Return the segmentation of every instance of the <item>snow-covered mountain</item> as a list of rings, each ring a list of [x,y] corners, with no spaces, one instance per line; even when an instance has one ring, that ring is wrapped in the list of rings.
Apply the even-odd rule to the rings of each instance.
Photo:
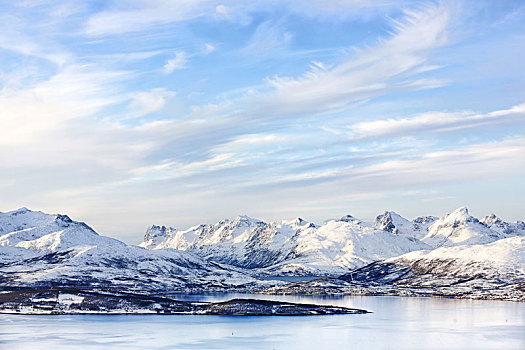
[[[470,215],[468,209],[464,207],[460,207],[451,213],[444,216],[434,222],[428,229],[427,235],[422,238],[422,241],[433,247],[449,246],[469,244],[482,244],[489,243],[509,236],[492,229],[488,226],[474,217]]]
[[[408,220],[393,212],[386,212],[378,216],[374,223],[367,223],[350,215],[326,222],[319,226],[299,218],[268,223],[245,216],[212,224],[199,225],[186,230],[162,226],[151,226],[147,231],[141,246],[130,246],[118,240],[100,235],[87,225],[60,214],[51,215],[22,208],[17,210],[0,214],[0,283],[6,288],[35,287],[49,288],[54,286],[107,290],[126,290],[150,293],[220,291],[258,289],[285,284],[255,277],[278,275],[333,276],[345,275],[338,282],[347,284],[342,287],[331,282],[330,288],[337,288],[344,293],[355,291],[356,287],[345,282],[345,278],[362,283],[356,288],[374,293],[396,293],[403,287],[403,293],[455,295],[461,291],[472,296],[481,289],[483,297],[497,295],[505,285],[504,299],[525,298],[525,231],[523,222],[509,223],[491,214],[480,221],[472,216],[465,207],[439,218],[429,216]],[[306,284],[297,291],[310,291],[313,284]],[[376,286],[367,290],[366,282]]]
[[[410,251],[428,248],[426,244],[412,238],[367,226],[359,220],[348,220],[348,215],[339,220],[332,220],[304,235],[298,235],[297,245],[284,262],[267,268],[263,271],[268,274],[309,275],[336,275],[341,274],[350,269],[366,265],[371,262],[403,254]]]
[[[427,233],[428,227],[434,223],[439,218],[432,216],[419,217],[411,221],[408,220],[396,213],[391,211],[385,211],[384,213],[377,216],[375,220],[374,227],[378,229],[396,234],[419,239],[423,238]]]
[[[513,223],[505,222],[493,213],[481,220],[482,223],[492,230],[495,231],[504,236],[510,237],[513,236],[525,236],[525,222],[519,221]]]
[[[84,223],[71,220],[67,215],[51,215],[36,211],[32,211],[26,208],[22,208],[17,210],[6,213],[0,213],[0,246],[5,246],[25,248],[37,252],[53,252],[70,248],[75,246],[84,245],[117,246],[121,247],[126,245],[115,239],[98,235],[94,230]]]
[[[74,221],[65,215],[51,215],[22,208],[8,213],[0,213],[0,227],[2,234],[0,238],[0,280],[4,286],[51,286],[49,285],[124,288],[139,290],[153,290],[157,288],[175,291],[198,289],[244,288],[255,280],[238,269],[228,268],[209,262],[189,252],[174,250],[158,250],[154,251],[135,246],[130,246],[118,240],[100,235],[84,223]]]
[[[246,216],[240,216],[233,220],[224,220],[212,225],[204,224],[182,231],[162,226],[151,226],[148,230],[141,246],[151,249],[173,249],[189,251],[209,260],[253,270],[260,275],[337,275],[373,262],[398,256],[413,251],[453,245],[489,243],[505,237],[523,234],[523,223],[510,224],[491,216],[481,221],[471,216],[466,208],[462,207],[441,218],[433,216],[422,216],[409,221],[391,210],[377,216],[373,224],[369,224],[350,215],[345,216],[337,220],[331,220],[319,226],[301,219],[266,223]]]
[[[338,220],[332,220],[319,227],[300,218],[289,221],[284,220],[268,223],[245,216],[240,216],[233,220],[224,220],[212,225],[199,225],[184,231],[176,231],[157,226],[150,227],[141,246],[151,249],[163,249],[167,248],[191,251],[203,258],[244,268],[257,269],[260,274],[283,275],[311,275],[326,274],[335,275],[343,273],[349,269],[362,266],[370,262],[395,256],[414,250],[429,248],[416,238],[424,225],[412,223],[394,213],[396,222],[400,229],[384,230],[366,224],[350,215],[345,216]],[[157,244],[151,244],[159,241],[161,234],[165,239]]]
[[[525,282],[525,237],[512,237],[503,239],[487,244],[463,245],[411,252],[397,257],[374,263],[341,277],[347,280],[369,283],[392,284],[399,286],[414,288],[435,287],[471,287],[482,288],[488,285],[496,285],[519,284]]]
[[[289,221],[283,221],[268,223],[245,216],[240,216],[232,220],[227,219],[212,225],[207,224],[199,225],[183,231],[179,231],[153,225],[148,230],[141,246],[151,249],[163,249],[167,248],[190,251],[204,258],[219,262],[246,268],[259,268],[269,266],[284,260],[296,248],[298,237],[302,235],[307,235],[317,227],[299,218]],[[160,237],[165,238],[159,242]]]

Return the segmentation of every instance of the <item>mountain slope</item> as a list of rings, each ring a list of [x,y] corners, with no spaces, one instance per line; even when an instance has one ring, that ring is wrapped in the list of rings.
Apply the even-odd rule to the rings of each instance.
[[[77,286],[115,288],[124,288],[142,291],[152,291],[159,289],[175,291],[198,290],[208,290],[230,288],[245,288],[256,281],[238,269],[221,267],[188,252],[173,250],[161,250],[153,251],[134,246],[129,246],[118,240],[99,235],[84,223],[77,222],[64,215],[51,215],[24,209],[0,214],[0,221],[4,234],[0,238],[0,281],[4,287],[37,286]]]
[[[506,222],[501,219],[494,214],[491,214],[480,221],[482,223],[492,230],[498,233],[503,236],[509,237],[514,236],[525,236],[525,222],[519,221],[512,223]]]
[[[341,220],[332,220],[306,235],[300,235],[297,240],[297,245],[285,261],[264,270],[266,274],[318,275],[335,275],[343,273],[349,269],[362,266],[374,261],[400,255],[410,251],[428,248],[428,246],[416,239],[400,235],[366,226],[359,220],[348,220],[348,215]]]
[[[451,213],[434,222],[428,229],[428,234],[421,240],[430,246],[435,247],[460,245],[483,244],[493,242],[499,239],[508,237],[491,229],[476,218],[470,215],[467,208],[461,207]]]
[[[191,251],[206,259],[237,266],[244,268],[256,268],[267,267],[285,259],[297,245],[297,237],[311,231],[316,226],[299,218],[291,221],[284,221],[268,223],[245,216],[240,216],[233,220],[224,220],[212,225],[199,225],[184,231],[165,230],[164,240],[157,244],[151,244],[151,227],[148,231],[147,236],[141,246],[151,249],[163,249],[167,248]]]
[[[424,237],[427,233],[428,227],[438,219],[438,218],[431,216],[419,217],[411,221],[408,220],[396,213],[391,211],[385,211],[384,213],[377,216],[375,220],[374,227],[380,230],[390,232],[399,235],[420,239]]]
[[[243,216],[238,217],[233,220],[224,220],[212,225],[199,225],[184,231],[175,231],[156,226],[149,227],[142,246],[152,249],[162,249],[166,248],[190,251],[206,259],[245,268],[254,269],[264,275],[316,275],[321,274],[338,275],[349,269],[362,266],[373,261],[399,255],[411,251],[429,247],[415,238],[415,233],[399,234],[377,229],[366,224],[350,215],[346,215],[342,219],[329,221],[320,227],[299,218],[289,221],[284,220],[269,223]],[[157,243],[163,231],[164,240],[156,245],[151,244],[153,231]],[[408,222],[415,232],[420,228],[399,216],[399,218]]]
[[[389,284],[408,288],[466,286],[480,288],[497,285],[518,284],[525,281],[525,237],[512,237],[493,242],[488,244],[466,245],[411,252],[400,256],[371,264],[340,277],[345,280],[367,283]]]

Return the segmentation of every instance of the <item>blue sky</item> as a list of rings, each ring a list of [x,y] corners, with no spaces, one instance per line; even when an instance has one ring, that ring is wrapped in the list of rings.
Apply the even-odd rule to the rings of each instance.
[[[23,207],[67,214],[87,222],[100,232],[136,243],[149,223],[168,224],[179,228],[243,214],[269,220],[301,216],[315,222],[350,213],[366,220],[385,210],[393,210],[409,218],[425,214],[441,215],[465,204],[478,217],[494,212],[508,220],[524,219],[525,192],[525,3],[521,1],[370,1],[366,0],[302,1],[188,1],[0,1],[0,211]]]

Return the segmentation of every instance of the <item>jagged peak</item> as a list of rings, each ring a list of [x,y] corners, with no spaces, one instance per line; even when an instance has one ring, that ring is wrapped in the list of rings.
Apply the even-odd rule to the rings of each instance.
[[[361,223],[361,220],[358,219],[350,214],[347,214],[338,219],[337,221],[339,221],[351,223]]]
[[[438,217],[429,215],[430,216],[420,216],[413,219],[412,222],[418,224],[430,224],[438,220],[439,219]]]
[[[495,214],[496,213],[491,213],[491,214],[484,217],[481,221],[486,224],[491,224],[503,222],[504,221]]]
[[[59,221],[65,223],[71,223],[74,221],[67,215],[57,214],[55,220],[55,221]]]
[[[478,220],[471,216],[467,207],[462,206],[447,215],[443,218],[445,222],[452,221],[460,222],[467,221],[473,221],[473,220],[477,221]]]
[[[155,225],[153,224],[147,228],[146,233],[148,233],[158,231],[162,233],[165,233],[171,231],[176,231],[176,228],[171,227],[167,227],[163,225]]]
[[[56,214],[55,217],[55,222],[61,226],[64,227],[68,227],[71,225],[80,226],[85,229],[96,235],[98,235],[98,233],[88,225],[84,222],[76,221],[72,220],[68,215],[62,214]]]
[[[468,208],[464,206],[458,208],[448,215],[449,216],[470,216],[470,214]]]
[[[144,242],[152,241],[154,240],[158,241],[159,239],[163,239],[167,237],[171,234],[176,231],[176,229],[172,227],[160,226],[156,225],[152,225],[148,227],[144,236]]]
[[[240,226],[238,225],[244,226],[248,226],[265,224],[264,222],[258,219],[253,218],[246,215],[238,215],[231,223],[235,226]]]
[[[281,224],[288,225],[294,227],[303,227],[305,226],[312,227],[316,226],[314,224],[307,221],[300,217],[297,217],[297,218],[290,220],[283,219],[283,220],[277,222],[271,223],[274,224]]]
[[[401,215],[394,211],[384,211],[383,213],[376,216],[376,222],[379,220],[383,219],[381,218],[386,218],[390,220],[401,220],[408,221],[408,220],[401,216]]]
[[[463,206],[458,208],[452,212],[442,217],[433,224],[432,226],[436,225],[436,227],[447,226],[451,226],[456,227],[460,225],[466,225],[467,223],[485,225],[476,218],[474,216],[470,215],[469,210]]]
[[[7,212],[7,214],[12,215],[18,215],[27,213],[32,212],[34,212],[26,207],[22,207],[15,210]]]
[[[392,217],[393,215],[391,214],[397,215],[396,213],[388,211],[385,211],[384,213],[376,216],[374,226],[378,229],[389,232],[393,233],[397,233],[398,229],[394,223],[394,221]]]

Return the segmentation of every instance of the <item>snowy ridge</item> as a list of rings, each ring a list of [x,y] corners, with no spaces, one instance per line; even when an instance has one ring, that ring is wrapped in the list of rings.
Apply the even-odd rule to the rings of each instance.
[[[341,274],[350,269],[363,266],[371,262],[398,255],[415,250],[429,248],[426,244],[414,239],[365,226],[358,220],[348,220],[332,220],[306,235],[300,235],[297,240],[297,245],[284,263],[268,268],[263,272],[268,274],[311,275],[336,275]]]
[[[342,279],[369,285],[393,285],[398,287],[418,289],[442,287],[459,291],[467,289],[474,293],[508,288],[513,289],[520,298],[525,298],[525,292],[522,287],[525,280],[525,237],[512,237],[499,240],[488,244],[464,245],[412,252],[393,258],[371,264],[340,277]]]
[[[461,245],[462,244],[482,244],[489,243],[508,236],[491,229],[488,226],[469,214],[468,209],[464,207],[460,207],[451,213],[435,221],[428,229],[428,234],[421,240],[433,247]]]
[[[442,247],[428,251],[420,251],[408,253],[398,257],[386,260],[384,262],[407,261],[413,261],[421,259],[429,261],[436,259],[449,260],[454,260],[459,263],[460,262],[465,266],[461,269],[463,272],[468,271],[468,264],[474,263],[482,263],[500,271],[505,270],[517,271],[525,273],[525,237],[511,237],[498,240],[494,242],[486,244],[468,245],[462,245],[450,247]]]
[[[514,223],[505,222],[500,218],[498,217],[493,213],[481,220],[482,223],[492,230],[497,232],[501,235],[508,236],[506,237],[515,236],[525,236],[525,222],[521,221],[518,221]]]
[[[68,216],[59,214],[53,215],[36,212],[24,208],[7,213],[0,213],[0,225],[4,234],[0,236],[0,279],[4,286],[46,286],[58,284],[62,286],[102,286],[114,288],[130,288],[136,290],[149,290],[157,288],[173,290],[202,289],[205,285],[208,289],[242,286],[252,283],[256,280],[237,269],[219,266],[189,252],[174,250],[149,250],[135,246],[130,246],[116,239],[101,236],[84,223],[71,220]]]
[[[154,225],[148,228],[142,247],[128,245],[115,239],[99,235],[87,225],[60,214],[51,215],[22,208],[8,213],[0,213],[0,281],[5,288],[34,287],[45,288],[54,286],[156,293],[160,291],[192,292],[260,289],[285,283],[261,279],[257,277],[280,275],[337,277],[362,283],[373,283],[383,292],[387,289],[396,293],[398,287],[426,293],[429,286],[443,295],[454,295],[459,284],[471,295],[479,289],[489,294],[504,285],[506,298],[525,297],[521,290],[525,283],[525,234],[523,222],[508,223],[492,214],[480,221],[471,216],[466,208],[460,208],[440,218],[429,216],[408,220],[393,212],[386,212],[378,216],[372,225],[349,215],[327,222],[319,226],[299,218],[268,223],[245,216],[212,224],[197,225],[186,230]]]
[[[387,211],[382,214],[378,215],[375,220],[374,227],[378,229],[396,234],[419,239],[423,238],[427,233],[428,227],[434,223],[438,218],[433,216],[419,217],[411,221],[408,220],[396,213],[391,211]]]
[[[391,210],[377,216],[373,224],[368,224],[350,215],[346,215],[338,220],[331,220],[320,226],[310,223],[299,218],[291,221],[265,222],[244,216],[231,220],[224,220],[212,225],[199,225],[184,231],[173,232],[166,229],[165,239],[156,245],[152,244],[147,232],[143,246],[152,249],[174,249],[190,251],[206,259],[254,270],[261,275],[336,275],[344,273],[350,269],[358,268],[375,261],[391,258],[413,251],[465,244],[484,244],[515,235],[525,235],[523,222],[509,223],[488,216],[483,222],[471,216],[466,208],[462,207],[440,218],[433,216],[422,216],[409,221]]]
[[[284,220],[267,224],[263,221],[244,216],[240,216],[232,220],[227,219],[212,225],[199,225],[183,231],[166,231],[163,241],[155,245],[150,243],[149,232],[141,246],[151,249],[175,249],[191,251],[203,257],[217,262],[229,264],[245,268],[256,268],[265,267],[285,259],[297,245],[298,236],[312,230],[316,226],[299,218],[289,221]]]

